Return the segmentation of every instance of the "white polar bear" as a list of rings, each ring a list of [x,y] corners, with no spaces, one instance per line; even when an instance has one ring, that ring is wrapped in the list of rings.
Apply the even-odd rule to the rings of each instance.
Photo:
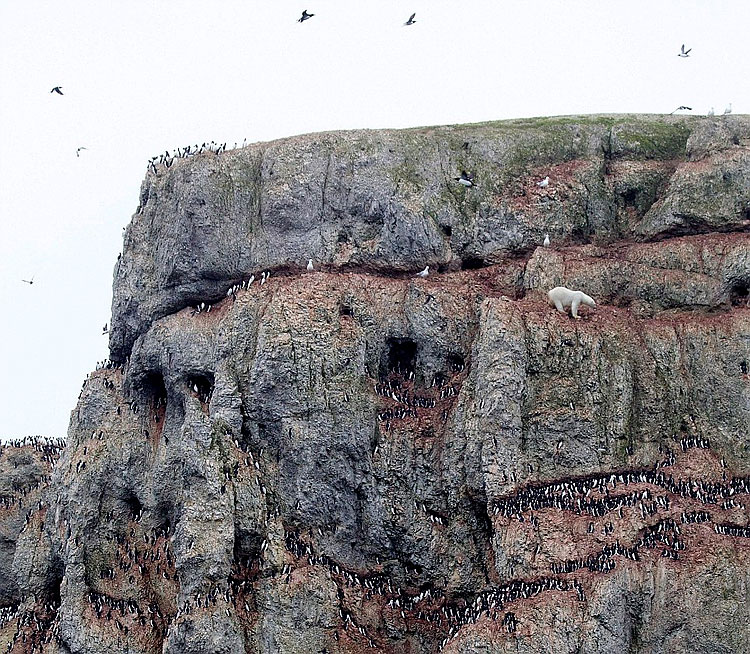
[[[578,308],[581,303],[591,307],[596,307],[595,301],[589,296],[581,291],[574,291],[561,286],[551,289],[548,293],[548,301],[550,306],[554,306],[559,311],[564,313],[566,307],[570,307],[572,317],[578,319]]]

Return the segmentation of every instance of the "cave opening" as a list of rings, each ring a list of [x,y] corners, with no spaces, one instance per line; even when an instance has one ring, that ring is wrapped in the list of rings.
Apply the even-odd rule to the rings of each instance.
[[[339,315],[342,316],[353,316],[353,310],[352,308],[349,304],[343,303],[339,306]]]
[[[387,339],[386,344],[386,354],[384,364],[386,365],[381,365],[381,371],[385,372],[385,376],[391,373],[407,376],[414,376],[416,369],[417,347],[417,343],[411,339],[407,338],[392,337]]]
[[[150,403],[156,411],[167,406],[167,392],[163,376],[159,371],[151,371],[145,375],[140,384],[141,391],[145,397],[146,403]]]
[[[452,227],[449,225],[445,225],[441,226],[442,233],[447,237],[451,237],[452,235]]]
[[[485,260],[481,257],[465,257],[461,259],[461,270],[474,270],[483,268],[486,264]]]
[[[750,292],[750,287],[746,281],[735,282],[731,287],[730,292],[730,301],[733,306],[745,305],[748,303]]]
[[[448,365],[452,373],[459,373],[463,371],[465,367],[465,361],[463,356],[459,354],[455,353],[450,353],[448,356]]]
[[[629,207],[634,208],[637,206],[637,202],[638,190],[634,188],[630,188],[620,193],[620,194],[624,207]]]
[[[143,505],[132,491],[126,495],[124,502],[131,520],[138,521],[142,515],[143,509]]]
[[[208,404],[210,401],[214,386],[214,376],[210,373],[196,373],[189,376],[186,381],[190,391],[196,395],[202,404]]]

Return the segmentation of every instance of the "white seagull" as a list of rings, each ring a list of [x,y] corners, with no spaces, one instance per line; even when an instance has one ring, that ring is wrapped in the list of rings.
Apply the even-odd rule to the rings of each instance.
[[[422,278],[426,278],[429,274],[429,266],[426,266],[425,269],[416,274],[416,276],[418,276]]]
[[[549,184],[549,176],[546,176],[544,179],[536,183],[538,187],[542,188],[546,188]]]
[[[714,116],[715,114],[714,107],[711,107],[708,113],[706,114],[709,116]]]
[[[691,52],[692,48],[685,50],[685,46],[686,45],[682,44],[680,53],[677,55],[680,57],[684,57],[682,58],[688,57],[690,52]]]
[[[310,259],[309,258],[308,263],[306,268],[308,272],[312,272],[314,269],[313,263],[313,259]]]
[[[729,103],[729,104],[725,109],[723,113],[723,115],[728,115],[732,113],[732,103]]]
[[[550,241],[549,234],[545,234],[545,237],[543,242],[543,246],[545,247],[549,247],[550,245]]]

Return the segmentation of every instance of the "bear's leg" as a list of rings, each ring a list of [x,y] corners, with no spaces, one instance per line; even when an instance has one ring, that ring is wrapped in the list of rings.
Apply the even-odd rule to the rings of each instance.
[[[574,299],[571,304],[571,314],[573,318],[578,319],[579,317],[577,311],[581,301],[580,299]]]

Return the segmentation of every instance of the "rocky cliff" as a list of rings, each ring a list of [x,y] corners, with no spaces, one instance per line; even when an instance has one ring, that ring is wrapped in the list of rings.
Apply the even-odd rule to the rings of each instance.
[[[0,643],[12,652],[97,653],[455,653],[750,652],[750,378],[750,120],[742,116],[709,118],[596,116],[517,121],[411,130],[319,134],[176,159],[149,171],[115,271],[110,365],[91,374],[72,415],[67,444],[38,499],[11,495],[30,481],[18,480],[2,506]],[[598,301],[576,320],[547,306],[546,290],[560,284],[583,290]],[[22,448],[9,446],[0,455],[6,468]],[[463,170],[474,176],[471,188],[456,182]],[[429,264],[429,277],[413,276]]]

